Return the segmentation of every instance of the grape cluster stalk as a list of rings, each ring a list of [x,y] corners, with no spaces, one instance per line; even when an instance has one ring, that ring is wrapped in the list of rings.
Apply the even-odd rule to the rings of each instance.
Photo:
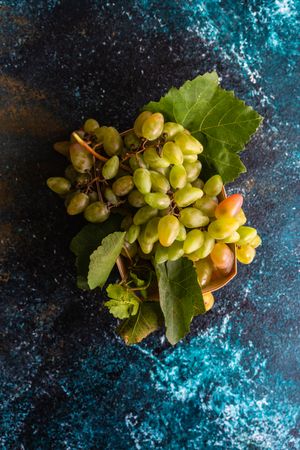
[[[216,174],[204,182],[205,177],[198,156],[203,150],[202,144],[178,123],[165,122],[162,114],[143,111],[136,119],[132,130],[121,135],[115,127],[102,126],[94,119],[86,120],[82,129],[73,132],[69,141],[55,142],[54,149],[70,160],[63,177],[52,177],[47,180],[48,187],[63,199],[68,215],[83,214],[87,221],[93,223],[103,223],[114,213],[122,214],[121,230],[126,231],[126,238],[122,254],[132,262],[135,259],[153,259],[159,264],[185,257],[194,262],[200,286],[204,289],[211,281],[230,274],[234,263],[234,255],[228,244],[236,243],[237,259],[244,264],[250,264],[255,257],[256,249],[261,244],[261,240],[255,228],[245,226],[246,217],[242,208],[243,198],[241,194],[234,194],[219,202],[218,197],[224,187],[221,176]],[[206,308],[210,309],[213,304],[213,297],[210,292],[204,298]]]

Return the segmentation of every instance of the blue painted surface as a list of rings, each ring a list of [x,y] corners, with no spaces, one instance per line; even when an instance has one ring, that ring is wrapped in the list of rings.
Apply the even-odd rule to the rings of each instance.
[[[68,449],[295,449],[299,449],[299,280],[297,276],[297,204],[299,121],[298,95],[299,55],[296,29],[299,17],[299,2],[290,0],[237,2],[206,1],[175,2],[167,1],[99,2],[35,1],[1,1],[2,46],[1,55],[2,74],[0,87],[3,92],[0,111],[2,152],[2,242],[1,249],[2,273],[10,273],[10,280],[2,285],[1,320],[2,337],[1,434],[1,448]],[[218,294],[215,307],[206,317],[194,320],[191,336],[172,349],[158,333],[139,346],[126,348],[114,332],[114,321],[104,312],[99,313],[100,294],[86,294],[76,290],[72,256],[68,252],[68,242],[81,224],[65,217],[63,207],[44,187],[44,178],[62,170],[63,162],[51,152],[51,142],[75,128],[85,116],[95,115],[104,123],[117,124],[120,129],[128,128],[139,107],[151,99],[157,99],[173,84],[178,86],[185,80],[212,68],[218,70],[225,88],[232,89],[265,116],[265,123],[242,157],[249,171],[228,188],[230,192],[242,191],[246,197],[245,209],[251,224],[257,227],[263,237],[263,246],[252,266],[239,267],[239,276]]]

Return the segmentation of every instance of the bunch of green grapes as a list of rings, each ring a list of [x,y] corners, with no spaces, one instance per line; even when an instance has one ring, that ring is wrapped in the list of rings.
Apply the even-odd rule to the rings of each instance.
[[[220,175],[214,175],[205,182],[201,178],[202,165],[197,156],[203,151],[202,144],[181,125],[173,122],[164,122],[163,114],[144,111],[136,119],[132,130],[122,135],[113,127],[100,126],[96,120],[88,118],[82,129],[72,134],[71,141],[56,143],[54,148],[69,158],[71,164],[66,168],[65,177],[52,177],[47,180],[48,187],[64,198],[68,214],[74,215],[83,213],[86,220],[93,223],[102,223],[114,212],[124,215],[120,228],[126,231],[126,239],[122,254],[130,259],[137,258],[154,259],[157,264],[186,257],[194,262],[197,272],[200,285],[204,288],[213,279],[227,275],[231,272],[234,262],[234,256],[230,244],[237,244],[237,259],[247,265],[254,259],[256,248],[260,245],[261,241],[254,228],[245,226],[246,218],[242,209],[243,197],[239,194],[234,194],[222,201],[218,200],[223,188],[223,183]]]

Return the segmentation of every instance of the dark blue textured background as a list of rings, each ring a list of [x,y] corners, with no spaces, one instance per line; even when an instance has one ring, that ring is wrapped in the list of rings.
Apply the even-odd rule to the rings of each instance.
[[[297,275],[297,229],[296,224],[299,127],[299,43],[297,37],[300,3],[296,0],[205,1],[133,1],[1,0],[0,5],[0,46],[1,222],[0,260],[1,264],[1,327],[0,446],[4,449],[272,449],[296,449],[300,448],[299,425],[299,279]],[[83,293],[75,288],[74,260],[68,249],[69,241],[81,225],[80,220],[67,218],[63,206],[45,187],[45,178],[62,172],[64,161],[50,149],[52,142],[64,137],[87,117],[94,116],[103,124],[114,124],[121,130],[129,128],[140,106],[153,99],[157,99],[170,87],[212,69],[218,70],[224,88],[232,89],[265,117],[264,124],[243,155],[248,172],[228,188],[230,192],[241,191],[246,197],[245,208],[250,223],[259,229],[264,242],[253,265],[239,267],[239,276],[218,294],[214,309],[208,314],[195,320],[189,337],[173,348],[166,343],[162,333],[157,333],[142,344],[128,349],[114,333],[115,322],[106,312],[100,311],[101,295]]]

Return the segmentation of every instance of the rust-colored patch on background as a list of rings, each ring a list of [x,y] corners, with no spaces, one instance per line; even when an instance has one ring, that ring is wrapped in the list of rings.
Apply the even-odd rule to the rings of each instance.
[[[64,130],[59,121],[48,109],[47,95],[43,92],[39,90],[33,89],[25,84],[20,80],[10,77],[1,75],[0,78],[0,90],[2,99],[0,113],[0,125],[2,129],[9,133],[28,134],[39,137],[43,137],[55,134],[63,133]],[[52,102],[56,108],[57,108],[57,102]]]
[[[0,180],[0,208],[3,213],[3,210],[9,207],[11,207],[13,200],[12,190],[9,188],[9,184],[3,180]]]

